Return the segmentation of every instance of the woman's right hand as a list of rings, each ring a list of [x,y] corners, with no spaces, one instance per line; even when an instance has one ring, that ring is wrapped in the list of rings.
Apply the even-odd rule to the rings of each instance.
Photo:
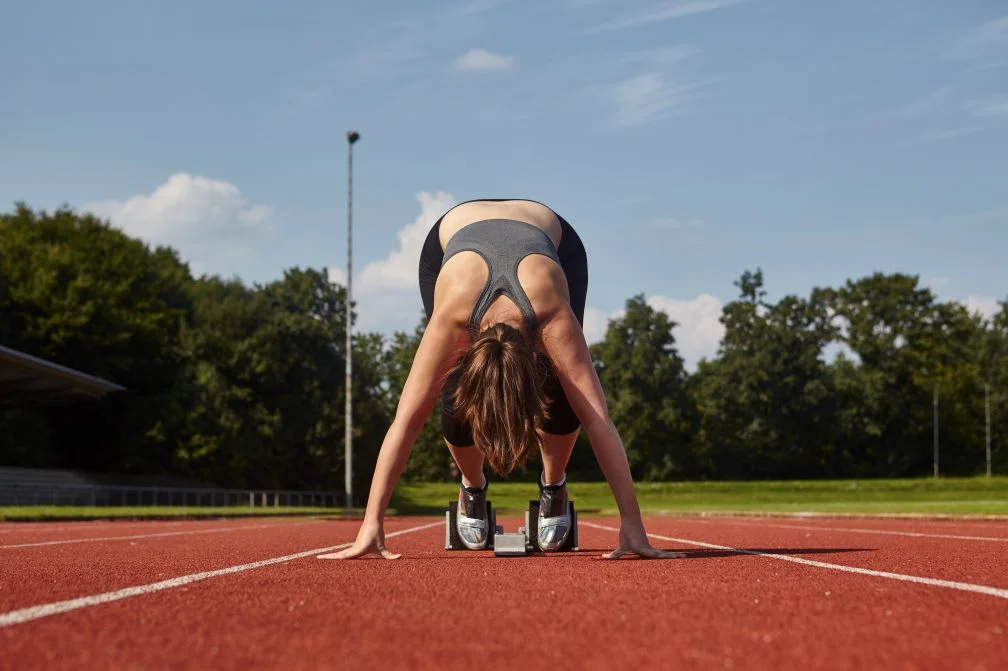
[[[336,553],[320,555],[318,559],[352,559],[371,554],[378,554],[389,560],[401,558],[401,554],[392,553],[385,547],[383,526],[382,522],[374,523],[365,521],[362,525],[357,536],[356,540],[352,546]]]

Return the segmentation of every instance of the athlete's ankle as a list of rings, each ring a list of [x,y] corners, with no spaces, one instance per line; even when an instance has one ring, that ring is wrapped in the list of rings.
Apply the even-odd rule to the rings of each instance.
[[[481,485],[476,485],[467,479],[463,473],[461,483],[463,487],[473,493],[480,492],[486,489],[488,484],[488,480],[486,473],[482,473]]]
[[[543,472],[540,476],[539,483],[541,488],[547,488],[545,487],[555,488],[562,487],[566,485],[567,475],[566,477],[566,472],[563,472],[559,480],[555,482],[548,482],[545,478],[545,473]]]

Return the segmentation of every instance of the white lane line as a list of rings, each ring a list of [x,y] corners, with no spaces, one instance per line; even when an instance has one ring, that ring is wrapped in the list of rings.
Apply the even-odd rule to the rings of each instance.
[[[48,546],[92,542],[97,542],[153,538],[200,534],[218,533],[242,530],[269,528],[286,525],[282,524],[265,524],[263,525],[252,525],[236,527],[228,527],[185,531],[165,532],[122,536],[69,539],[17,544],[0,545],[0,549],[9,549]],[[310,524],[319,522],[306,522],[302,524]]]
[[[732,523],[754,526],[794,529],[853,532],[860,533],[928,538],[984,541],[999,542],[1008,542],[1008,538],[965,535],[940,534],[891,530],[839,527],[825,527],[806,525],[792,525],[743,520],[733,520]]]
[[[50,526],[46,523],[31,523],[33,526],[20,526],[24,523],[14,522],[0,522],[10,527],[0,529],[0,534],[15,533],[42,533],[58,531],[84,531],[112,527],[118,528],[125,527],[151,525],[154,521],[129,522],[125,521],[102,521],[98,522],[88,521],[83,521],[73,524]],[[156,521],[159,526],[178,526],[183,521],[174,521],[168,522]]]
[[[265,560],[209,571],[187,575],[152,583],[130,587],[110,592],[29,607],[0,614],[0,628],[11,626],[46,617],[92,606],[178,587],[195,582],[219,576],[286,562],[349,547],[354,543],[349,542],[338,545],[314,549]],[[440,521],[385,534],[386,538],[394,537],[427,529],[436,526],[443,526],[444,521]]]
[[[1008,590],[984,585],[937,579],[830,563],[817,561],[795,556],[777,554],[744,549],[648,533],[647,535],[656,539],[696,546],[776,559],[804,565],[833,570],[890,579],[989,595],[1008,600]],[[582,525],[618,533],[620,529],[581,521]]]

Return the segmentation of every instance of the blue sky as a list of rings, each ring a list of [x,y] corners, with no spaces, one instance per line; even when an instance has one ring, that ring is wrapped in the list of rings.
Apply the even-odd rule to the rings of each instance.
[[[257,5],[236,1],[39,0],[0,7],[5,36],[0,47],[0,201],[50,209],[64,203],[98,213],[134,235],[177,247],[196,270],[267,282],[292,265],[345,269],[346,129],[356,128],[363,136],[355,148],[355,279],[363,329],[412,329],[421,311],[415,272],[419,241],[436,216],[453,203],[480,197],[523,197],[544,201],[574,223],[590,252],[589,337],[594,338],[628,297],[640,292],[683,324],[676,333],[689,360],[716,349],[720,305],[736,295],[732,282],[745,268],[763,267],[771,299],[879,271],[917,273],[941,295],[990,312],[1008,288],[1008,9],[1002,1],[882,0],[833,3],[792,0],[579,0],[332,3],[318,0]]]

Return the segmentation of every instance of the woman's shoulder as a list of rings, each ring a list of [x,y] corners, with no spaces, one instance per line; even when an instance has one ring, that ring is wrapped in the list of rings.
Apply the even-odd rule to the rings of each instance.
[[[543,230],[558,244],[562,229],[558,215],[549,207],[537,201],[519,199],[507,200],[496,200],[488,199],[468,201],[455,206],[442,216],[440,226],[440,241],[443,249],[458,231],[472,223],[490,219],[507,219],[521,221],[532,225]]]

